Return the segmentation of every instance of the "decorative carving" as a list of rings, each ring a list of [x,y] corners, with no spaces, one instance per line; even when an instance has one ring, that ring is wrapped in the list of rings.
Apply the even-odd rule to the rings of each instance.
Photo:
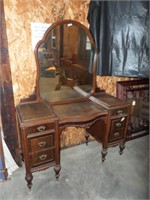
[[[76,126],[86,129],[89,129],[92,125],[93,124],[100,118],[96,118],[96,119],[90,122],[84,124],[80,124]]]

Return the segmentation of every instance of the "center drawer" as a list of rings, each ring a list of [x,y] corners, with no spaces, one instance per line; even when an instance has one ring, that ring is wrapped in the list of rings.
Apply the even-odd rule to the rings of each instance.
[[[44,136],[34,138],[30,138],[28,141],[30,142],[28,142],[29,152],[34,152],[42,150],[49,148],[54,147],[54,136],[53,134],[49,134]]]

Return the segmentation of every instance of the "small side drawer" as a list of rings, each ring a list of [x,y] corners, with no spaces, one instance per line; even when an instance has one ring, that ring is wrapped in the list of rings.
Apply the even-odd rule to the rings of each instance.
[[[120,130],[113,131],[112,129],[111,133],[110,131],[109,142],[121,139],[122,137],[123,139],[124,129],[118,129]]]
[[[115,131],[121,128],[124,128],[126,124],[126,117],[120,117],[122,118],[112,120],[111,123],[111,131]]]
[[[38,126],[29,127],[27,128],[27,132],[28,134],[32,133],[41,132],[52,129],[54,129],[54,123],[46,123],[48,124],[36,125]]]
[[[33,152],[43,150],[54,146],[54,135],[52,134],[51,134],[44,136],[35,138],[29,139],[29,145],[28,143],[29,147],[29,152]]]
[[[125,115],[128,113],[128,108],[127,107],[125,108],[121,108],[115,109],[111,111],[111,116],[120,115],[118,116]]]
[[[53,149],[49,149],[42,151],[34,153],[30,155],[30,159],[31,167],[33,167],[44,164],[50,162],[54,161],[55,158],[54,157],[55,153],[54,155],[54,147]]]

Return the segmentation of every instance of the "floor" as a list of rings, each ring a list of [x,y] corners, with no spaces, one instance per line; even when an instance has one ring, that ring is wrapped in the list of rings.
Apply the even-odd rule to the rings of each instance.
[[[149,136],[143,137],[126,143],[126,147],[122,156],[118,152],[118,147],[112,148],[108,150],[108,154],[104,163],[101,162],[101,145],[95,141],[89,142],[88,147],[84,144],[69,148],[61,151],[61,175],[58,182],[55,180],[53,168],[50,168],[44,171],[34,173],[33,185],[31,191],[28,190],[24,178],[25,171],[24,166],[16,170],[13,174],[10,180],[0,183],[0,199],[3,200],[64,200],[112,200],[128,200],[149,199]]]

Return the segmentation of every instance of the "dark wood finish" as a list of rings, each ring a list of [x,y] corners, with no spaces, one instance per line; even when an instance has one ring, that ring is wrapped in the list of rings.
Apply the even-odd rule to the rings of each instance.
[[[58,119],[57,117],[50,107],[48,107],[45,103],[41,102],[35,102],[33,103],[27,103],[18,105],[17,110],[17,115],[19,123],[21,128],[20,131],[20,135],[22,147],[21,149],[24,157],[25,164],[26,170],[26,174],[25,178],[27,182],[28,188],[31,189],[33,176],[32,173],[39,170],[43,170],[49,167],[54,166],[57,180],[59,176],[60,166],[60,155],[59,138]]]
[[[7,38],[6,29],[5,18],[4,9],[4,5],[3,0],[1,0],[0,3],[0,42],[0,73],[1,71],[0,78],[0,88],[1,94],[0,92],[1,106],[1,119],[3,128],[4,136],[5,141],[12,155],[16,162],[20,165],[20,155],[19,151],[18,134],[16,121],[15,110],[14,100],[13,93],[12,83],[10,67]]]
[[[31,188],[33,176],[32,173],[36,171],[45,169],[48,167],[53,166],[58,180],[60,169],[60,135],[65,127],[81,127],[86,130],[85,139],[85,143],[88,144],[88,140],[90,133],[98,142],[102,143],[102,161],[104,161],[109,147],[113,147],[119,145],[120,149],[120,155],[125,147],[125,140],[130,111],[130,104],[109,95],[102,91],[97,90],[96,85],[96,61],[97,57],[96,50],[93,62],[93,80],[90,92],[81,87],[71,87],[67,91],[55,91],[47,92],[44,97],[41,97],[39,84],[40,80],[40,67],[38,57],[38,48],[44,41],[49,32],[58,25],[66,23],[73,23],[84,29],[94,45],[92,37],[87,29],[79,23],[71,20],[66,20],[55,24],[50,27],[42,39],[36,47],[35,52],[35,56],[37,64],[37,82],[36,89],[37,99],[34,103],[28,102],[18,105],[17,109],[17,113],[20,129],[20,133],[22,148],[26,169],[26,174],[25,178],[27,182],[28,187]],[[67,70],[73,75],[75,74],[71,72],[72,63]],[[56,63],[60,63],[59,59]],[[79,73],[77,77],[81,77]],[[61,82],[59,87],[62,86]]]
[[[113,147],[119,145],[120,149],[120,154],[122,154],[125,147],[125,140],[127,132],[127,128],[129,120],[130,112],[130,107],[131,107],[129,103],[125,103],[117,98],[107,94],[103,92],[99,94],[98,93],[94,95],[96,98],[96,100],[99,100],[99,104],[104,107],[107,111],[107,117],[105,120],[105,124],[102,124],[100,121],[94,124],[88,131],[98,142],[102,143],[102,153],[101,151],[102,157],[102,161],[104,161],[107,154],[107,150],[109,147]],[[101,130],[101,133],[98,131]]]
[[[149,134],[149,94],[149,80],[147,79],[136,79],[138,80],[125,81],[121,81],[117,82],[116,89],[116,93],[118,98],[125,101],[129,101],[132,103],[132,102],[140,99],[141,98],[141,104],[138,110],[138,113],[136,114],[139,119],[137,120],[140,120],[140,113],[141,113],[140,109],[144,108],[142,112],[144,113],[142,114],[145,122],[145,118],[146,120],[147,121],[145,125],[143,124],[142,126],[143,120],[141,117],[141,125],[139,126],[135,126],[138,128],[132,129],[130,127],[133,122],[131,121],[137,121],[133,119],[132,118],[133,116],[134,118],[134,113],[131,113],[131,119],[130,118],[128,129],[126,136],[126,141],[128,141],[144,136]],[[140,98],[140,95],[145,91],[147,91],[147,96],[148,97],[141,96]],[[130,97],[132,93],[134,94],[133,98]],[[138,99],[136,99],[136,95],[138,92]],[[132,110],[134,110],[134,106],[132,105]],[[147,102],[146,99],[146,97],[147,98]],[[130,95],[128,94],[131,93]]]

